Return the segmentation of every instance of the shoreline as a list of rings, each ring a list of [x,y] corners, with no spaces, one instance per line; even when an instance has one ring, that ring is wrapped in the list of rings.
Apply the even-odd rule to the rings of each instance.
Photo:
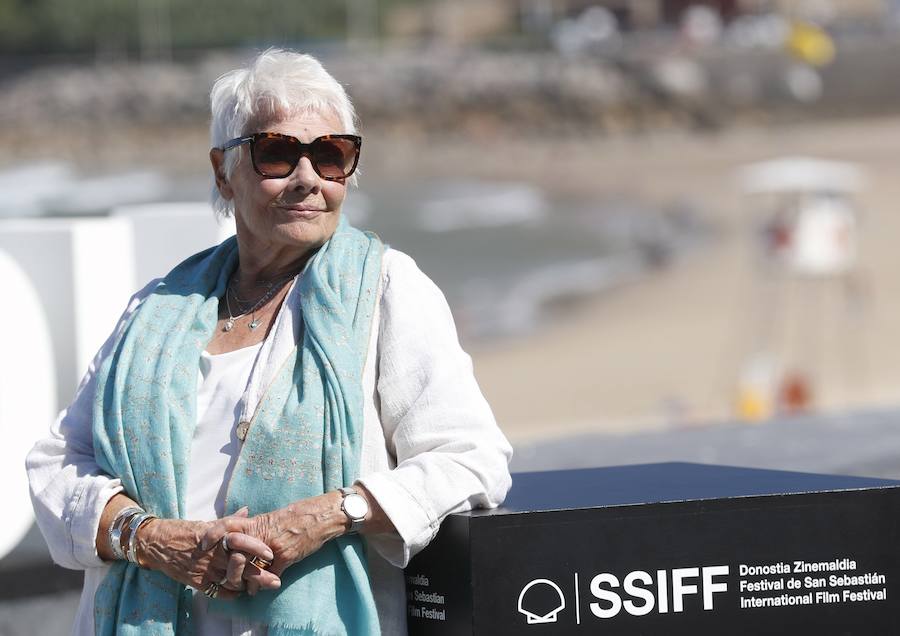
[[[620,197],[660,208],[683,200],[698,207],[700,218],[716,230],[715,240],[678,257],[674,263],[636,281],[568,302],[532,335],[492,342],[468,344],[479,381],[504,430],[514,442],[561,436],[577,432],[620,433],[698,426],[734,420],[734,393],[739,367],[748,354],[754,322],[769,310],[759,297],[759,274],[754,268],[754,219],[734,182],[734,171],[743,164],[784,155],[805,155],[858,162],[868,174],[868,185],[859,198],[862,213],[858,275],[868,293],[864,306],[853,317],[837,288],[811,292],[797,282],[781,284],[786,303],[779,305],[783,327],[771,345],[803,360],[798,335],[806,324],[814,324],[818,340],[811,353],[816,358],[815,407],[821,410],[900,404],[900,295],[893,291],[900,273],[900,251],[894,246],[900,233],[900,216],[894,208],[900,197],[900,116],[863,119],[816,120],[799,126],[740,126],[709,135],[672,132],[581,139],[485,138],[474,154],[472,140],[452,138],[428,141],[374,130],[368,133],[363,180],[400,182],[439,177],[525,181],[544,189],[552,201]],[[151,131],[116,138],[105,157],[110,166],[129,168],[163,166],[178,175],[204,174],[207,154],[205,130],[175,128],[140,147]],[[62,158],[90,147],[88,130],[60,140]],[[9,131],[0,141],[7,148],[16,134]]]

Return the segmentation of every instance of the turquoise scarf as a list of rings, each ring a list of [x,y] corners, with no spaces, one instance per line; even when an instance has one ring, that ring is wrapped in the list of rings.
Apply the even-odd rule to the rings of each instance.
[[[298,281],[303,322],[302,342],[275,375],[255,413],[251,429],[238,458],[226,495],[226,515],[247,504],[252,514],[260,514],[352,483],[358,476],[363,420],[362,377],[380,275],[383,246],[378,239],[352,228],[342,219],[335,234],[315,255]],[[106,472],[121,479],[126,492],[160,518],[183,518],[191,442],[196,421],[196,390],[200,355],[215,331],[219,300],[238,261],[235,237],[179,264],[141,304],[99,372],[93,422],[94,448],[98,464]],[[367,573],[364,543],[359,537],[340,537],[282,573],[282,588],[230,601],[212,601],[210,611],[268,624],[270,636],[379,634],[378,619]],[[96,634],[191,634],[191,590],[160,573],[116,561],[95,594]]]

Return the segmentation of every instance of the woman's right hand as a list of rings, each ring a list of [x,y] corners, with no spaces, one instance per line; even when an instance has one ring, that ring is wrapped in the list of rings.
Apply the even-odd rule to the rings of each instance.
[[[233,599],[244,590],[244,554],[269,560],[273,559],[273,552],[260,539],[238,532],[230,532],[228,538],[230,553],[226,553],[219,542],[205,549],[200,543],[210,527],[223,521],[204,522],[168,519],[153,519],[141,527],[136,538],[138,559],[144,567],[160,571],[175,580],[202,591],[213,581],[222,585],[216,598]],[[280,587],[280,579],[274,574],[249,567],[246,573],[248,580],[253,579],[262,589],[275,589]],[[235,516],[246,516],[246,511],[238,511]]]

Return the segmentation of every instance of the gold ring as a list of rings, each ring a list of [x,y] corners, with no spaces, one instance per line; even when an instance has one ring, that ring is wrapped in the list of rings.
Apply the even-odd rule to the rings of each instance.
[[[218,593],[221,585],[215,582],[210,582],[203,591],[204,595],[211,599],[215,599]]]
[[[258,556],[254,556],[248,561],[252,564],[261,570],[266,570],[272,565],[272,561],[267,560],[262,558]]]

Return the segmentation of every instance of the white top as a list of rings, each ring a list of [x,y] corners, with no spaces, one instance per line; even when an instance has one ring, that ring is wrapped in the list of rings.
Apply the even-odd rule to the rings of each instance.
[[[236,425],[240,421],[241,399],[248,385],[251,373],[262,345],[258,344],[226,353],[212,355],[205,351],[201,355],[198,376],[197,405],[197,423],[192,441],[185,502],[185,515],[188,520],[214,520],[224,516],[225,491],[238,456],[241,443],[236,436]]]
[[[251,373],[263,344],[259,344],[216,355],[202,352],[198,374],[197,409],[197,423],[191,445],[191,461],[189,465],[186,498],[186,518],[206,521],[221,518],[224,514],[226,490],[241,446],[236,434],[236,425],[240,421],[242,397],[247,388]],[[267,632],[265,625],[253,625],[246,621],[207,614],[208,600],[202,592],[195,590],[193,600],[194,636],[264,636]]]
[[[442,293],[406,254],[389,248],[384,255],[381,283],[363,381],[365,396],[360,479],[396,527],[398,535],[367,536],[370,578],[384,636],[406,633],[405,595],[401,568],[433,538],[446,514],[478,507],[494,507],[503,501],[511,482],[508,470],[511,448],[497,426],[474,378],[470,357],[460,348],[452,317]],[[138,304],[155,286],[155,280],[133,297],[113,333],[92,362],[71,404],[54,422],[47,437],[36,444],[26,461],[36,518],[55,562],[64,567],[85,570],[85,581],[73,634],[93,634],[93,594],[109,567],[98,557],[95,544],[100,515],[109,498],[122,489],[119,481],[101,472],[94,459],[92,433],[92,404],[96,381],[95,373]],[[289,344],[276,336],[285,332],[296,341],[300,333],[299,293],[295,285],[284,302],[269,337],[260,347],[257,366],[248,382],[249,389],[264,385],[266,377],[275,373]],[[251,403],[259,397],[249,390]]]

